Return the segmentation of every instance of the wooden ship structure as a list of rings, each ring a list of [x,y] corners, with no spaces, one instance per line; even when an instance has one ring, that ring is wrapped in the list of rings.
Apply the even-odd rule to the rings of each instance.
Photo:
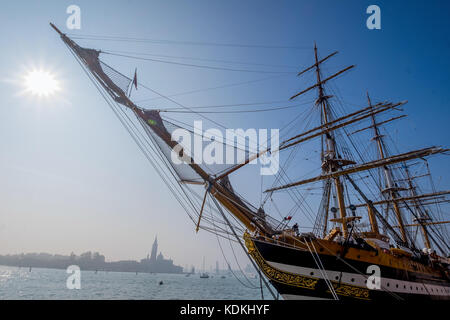
[[[381,115],[400,110],[407,101],[373,103],[367,93],[367,105],[349,113],[338,115],[333,107],[333,96],[326,90],[330,81],[354,67],[350,66],[327,77],[323,76],[321,65],[338,52],[333,53],[320,60],[316,45],[314,49],[315,61],[310,67],[298,73],[299,77],[309,72],[315,72],[315,83],[291,97],[291,101],[314,89],[317,93],[313,107],[321,119],[318,125],[282,141],[277,150],[266,149],[246,156],[240,163],[215,172],[195,159],[175,141],[171,140],[171,133],[180,125],[162,118],[160,110],[141,108],[131,100],[128,91],[133,80],[121,74],[100,60],[101,51],[81,47],[52,25],[92,81],[116,114],[125,116],[119,117],[124,125],[129,124],[130,133],[187,212],[197,230],[202,229],[215,233],[220,237],[230,237],[245,250],[275,299],[281,295],[284,299],[387,300],[449,300],[450,296],[449,241],[444,226],[448,221],[438,221],[432,211],[449,201],[445,198],[450,191],[422,192],[418,181],[422,178],[430,177],[427,158],[433,155],[444,154],[449,150],[435,146],[393,154],[380,127],[405,116],[398,116],[382,121]],[[256,159],[267,153],[287,151],[312,140],[320,141],[320,175],[299,180],[276,179],[276,184],[264,191],[264,195],[272,195],[282,191],[292,191],[302,186],[319,185],[320,199],[311,232],[300,232],[297,225],[291,226],[290,218],[276,219],[267,213],[265,207],[254,207],[232,187],[230,177]],[[364,159],[366,155],[356,152],[356,156],[340,143],[344,138],[364,131],[373,133],[371,143],[376,145],[378,155],[376,159]],[[429,171],[422,177],[411,175],[412,160],[424,163]],[[365,121],[370,124],[351,133],[345,129]],[[183,163],[176,166],[171,160],[171,153],[175,149]],[[362,174],[379,177],[371,183],[361,178]],[[128,114],[133,114],[140,128],[132,127]],[[202,193],[190,194],[193,188],[201,189]],[[418,241],[417,229],[422,235]]]

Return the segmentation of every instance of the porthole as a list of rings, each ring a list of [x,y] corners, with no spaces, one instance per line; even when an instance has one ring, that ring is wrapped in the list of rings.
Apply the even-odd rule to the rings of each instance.
[[[353,278],[351,278],[351,282],[354,282],[356,280]]]
[[[400,287],[398,286],[400,285],[396,284],[396,288]]]
[[[391,286],[390,285],[390,283],[387,283],[387,287]]]
[[[313,276],[314,274],[314,272],[310,272],[310,275]]]
[[[338,280],[339,278],[339,276],[336,276],[335,279]]]

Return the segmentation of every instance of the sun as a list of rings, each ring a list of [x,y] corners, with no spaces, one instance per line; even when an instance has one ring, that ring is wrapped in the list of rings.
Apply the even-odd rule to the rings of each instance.
[[[26,90],[30,93],[41,97],[44,96],[49,96],[57,92],[60,88],[58,82],[52,74],[46,71],[42,70],[33,70],[28,73],[25,77],[25,84]]]

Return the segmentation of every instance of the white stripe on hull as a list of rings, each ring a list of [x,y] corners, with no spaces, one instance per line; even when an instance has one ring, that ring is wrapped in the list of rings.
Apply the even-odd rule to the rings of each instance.
[[[283,294],[282,296],[284,300],[331,300],[331,299],[315,297],[299,295],[291,294]]]
[[[336,271],[322,270],[312,268],[308,268],[285,264],[275,262],[267,261],[269,265],[279,270],[304,276],[315,278],[323,279],[323,273],[332,281],[339,281],[344,284],[367,288],[365,281],[367,277],[356,273],[349,273]],[[397,279],[384,278],[381,273],[381,286],[381,290],[398,293],[419,294],[442,296],[450,296],[450,287],[441,286],[437,285],[425,284],[417,282],[397,280]]]

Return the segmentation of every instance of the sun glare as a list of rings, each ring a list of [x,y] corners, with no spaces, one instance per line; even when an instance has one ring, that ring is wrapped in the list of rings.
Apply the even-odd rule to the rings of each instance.
[[[25,85],[27,91],[34,95],[41,96],[49,96],[53,94],[59,90],[59,86],[58,82],[53,75],[48,72],[41,70],[36,70],[29,72],[25,79]]]

